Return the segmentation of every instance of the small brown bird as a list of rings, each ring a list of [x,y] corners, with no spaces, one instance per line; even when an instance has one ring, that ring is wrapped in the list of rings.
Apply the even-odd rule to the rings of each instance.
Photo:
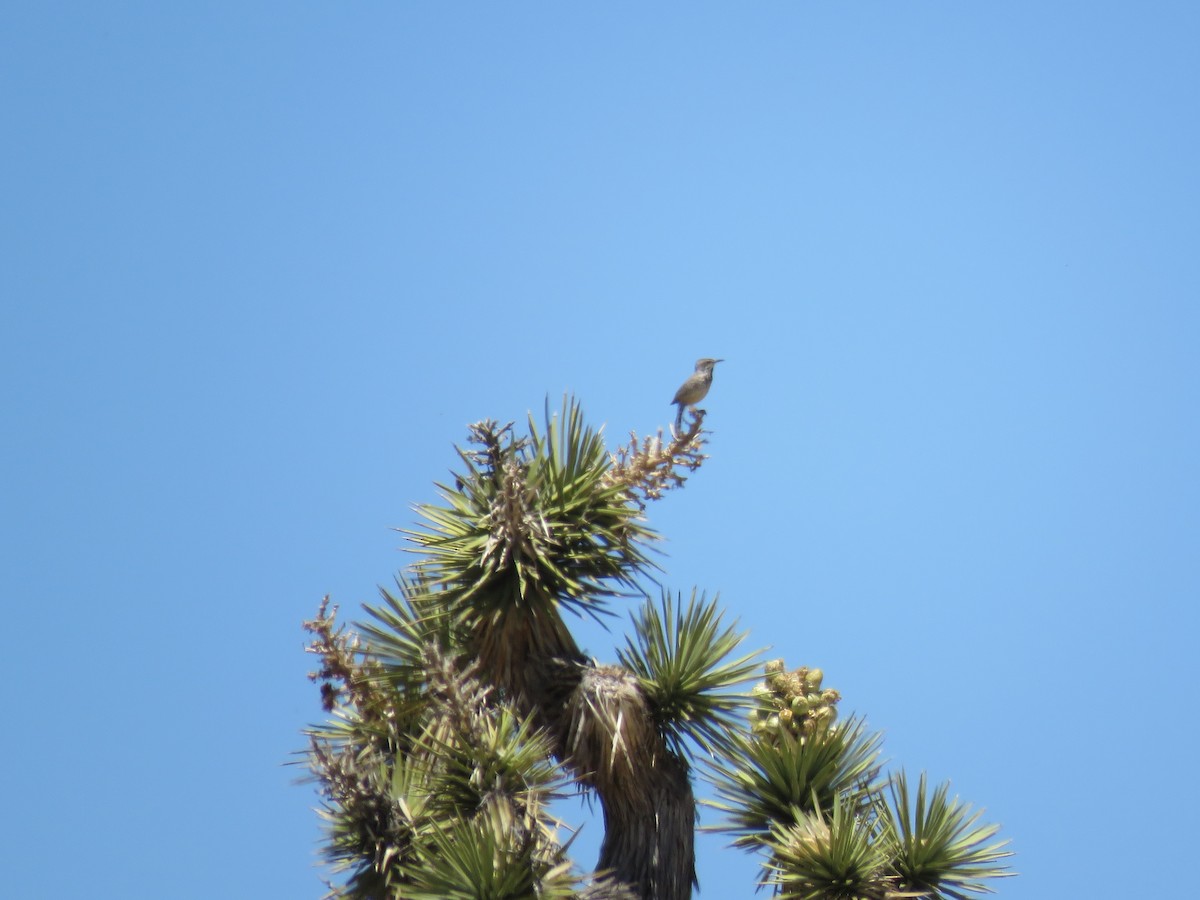
[[[702,358],[696,361],[694,373],[680,386],[671,402],[679,406],[675,427],[676,431],[680,430],[685,407],[691,408],[706,396],[712,383],[714,366],[724,359]]]

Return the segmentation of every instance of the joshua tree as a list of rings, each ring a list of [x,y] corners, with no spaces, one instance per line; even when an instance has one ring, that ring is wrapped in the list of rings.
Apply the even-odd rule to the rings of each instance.
[[[693,766],[700,761],[735,845],[763,854],[762,883],[784,898],[964,897],[986,889],[983,879],[1005,874],[1003,842],[942,787],[928,793],[923,775],[913,798],[905,776],[880,777],[877,737],[860,720],[836,721],[837,692],[824,687],[820,670],[786,671],[782,659],[765,663],[765,678],[749,692],[740,691],[764,665],[757,654],[742,651],[744,637],[703,594],[644,596],[654,566],[648,552],[657,535],[644,523],[645,505],[683,482],[704,461],[703,411],[694,411],[687,431],[637,438],[610,454],[573,401],[564,401],[561,415],[530,423],[527,438],[490,420],[473,425],[452,485],[438,485],[442,502],[418,507],[424,525],[408,533],[418,558],[353,632],[337,625],[327,597],[308,629],[328,721],[309,730],[308,764],[324,800],[328,858],[345,874],[330,896],[365,898],[590,898],[594,900],[687,900],[695,887]],[[574,866],[548,801],[569,790],[591,792],[603,811],[604,838],[596,868],[587,873]],[[604,617],[615,599],[643,596],[617,664],[601,664],[583,656],[562,613]]]

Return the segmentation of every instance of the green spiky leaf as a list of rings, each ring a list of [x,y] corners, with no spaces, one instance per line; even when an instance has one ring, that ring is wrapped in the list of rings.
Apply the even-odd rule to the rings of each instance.
[[[880,817],[889,827],[895,846],[894,866],[903,889],[923,892],[933,900],[969,900],[971,895],[992,892],[984,880],[1013,875],[1006,866],[998,862],[1013,855],[1005,849],[1008,840],[994,840],[1000,826],[978,824],[982,811],[971,812],[970,806],[949,797],[949,783],[943,783],[929,795],[924,772],[920,777],[915,798],[911,796],[906,776],[902,771],[890,779],[891,804],[880,804]]]
[[[594,616],[603,613],[606,599],[633,588],[638,575],[652,565],[645,549],[656,538],[622,488],[604,480],[611,462],[600,434],[586,426],[579,403],[564,397],[561,414],[552,416],[547,405],[543,429],[530,418],[530,438],[516,440],[511,427],[485,421],[472,428],[476,451],[458,451],[466,470],[456,476],[454,487],[440,485],[444,503],[419,505],[417,512],[426,521],[423,529],[405,531],[424,558],[416,565],[418,573],[443,592],[442,599],[466,626],[484,623],[498,611],[521,607],[555,611],[560,608]]]
[[[732,736],[742,730],[742,715],[751,699],[749,694],[732,690],[752,678],[758,666],[758,652],[730,658],[744,641],[745,633],[736,631],[736,624],[724,627],[715,596],[711,602],[694,590],[685,608],[681,599],[664,592],[658,605],[648,600],[633,617],[634,636],[627,636],[627,647],[619,652],[620,661],[638,676],[664,738],[676,753],[685,753],[688,739],[711,755],[727,754],[735,748]]]
[[[852,719],[801,739],[784,731],[773,741],[739,738],[738,749],[726,758],[710,764],[709,780],[714,784],[719,799],[707,803],[725,814],[727,823],[710,829],[735,834],[734,844],[747,849],[759,848],[773,823],[794,823],[798,814],[829,813],[837,801],[863,807],[877,787],[880,735],[866,732],[864,721]]]
[[[766,844],[771,856],[766,864],[768,875],[765,883],[776,887],[776,896],[784,900],[883,900],[890,896],[896,879],[888,871],[888,859],[877,840],[877,829],[871,817],[856,815],[852,806],[836,798],[828,816],[819,813],[798,814],[795,821],[786,824],[772,823]]]

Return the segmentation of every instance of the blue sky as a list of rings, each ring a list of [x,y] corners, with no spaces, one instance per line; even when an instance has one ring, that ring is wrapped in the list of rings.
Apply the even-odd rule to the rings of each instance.
[[[288,760],[319,713],[299,626],[327,592],[350,614],[407,563],[398,533],[446,472],[471,420],[518,418],[571,390],[612,441],[668,423],[670,396],[697,356],[725,357],[708,402],[712,460],[649,513],[666,539],[665,584],[716,592],[752,637],[794,665],[813,664],[885,738],[892,763],[951,783],[1011,837],[1021,875],[998,886],[1004,898],[1164,896],[1190,875],[1200,508],[1198,208],[1200,12],[1189,3],[392,4],[67,2],[10,7],[0,29],[0,254],[4,613],[15,700],[0,751],[11,814],[3,871],[12,897],[318,897],[317,820]],[[704,838],[700,862],[703,898],[752,897],[753,861]],[[619,635],[583,629],[591,653],[610,660]]]

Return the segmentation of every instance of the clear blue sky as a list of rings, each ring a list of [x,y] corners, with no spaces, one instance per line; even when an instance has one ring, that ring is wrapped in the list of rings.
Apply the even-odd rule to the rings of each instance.
[[[671,394],[699,355],[726,357],[707,404],[712,460],[687,485],[649,511],[667,540],[666,584],[716,592],[747,629],[794,665],[821,665],[852,709],[883,731],[892,762],[943,780],[1006,827],[1022,876],[998,886],[1007,898],[1168,896],[1194,856],[1198,563],[1200,12],[1194,3],[948,2],[557,4],[71,2],[11,5],[0,17],[0,253],[4,622],[12,694],[0,757],[6,776],[5,892],[15,897],[318,897],[317,820],[288,760],[319,713],[299,626],[327,591],[352,614],[406,563],[398,533],[448,470],[469,421],[520,418],[570,389],[613,441],[669,422]],[[703,898],[751,898],[753,861],[702,843]],[[592,630],[583,641],[606,660],[616,639]]]

